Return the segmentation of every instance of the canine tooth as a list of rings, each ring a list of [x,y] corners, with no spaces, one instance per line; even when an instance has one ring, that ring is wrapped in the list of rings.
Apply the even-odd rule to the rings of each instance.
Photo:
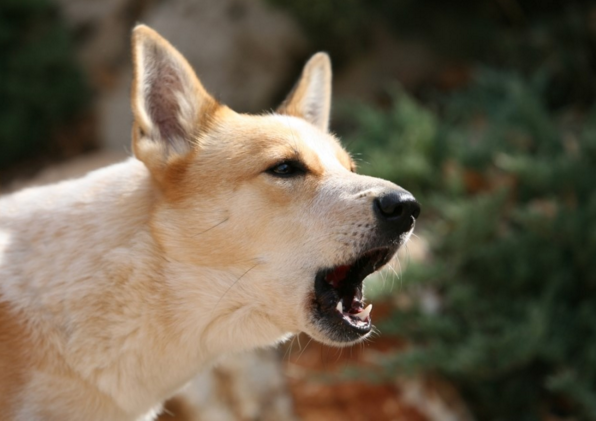
[[[341,300],[340,300],[337,305],[336,308],[337,310],[340,314],[343,313],[343,305]]]
[[[372,304],[369,304],[366,308],[361,311],[361,312],[354,314],[354,316],[358,317],[360,320],[365,321],[367,320],[372,309]]]

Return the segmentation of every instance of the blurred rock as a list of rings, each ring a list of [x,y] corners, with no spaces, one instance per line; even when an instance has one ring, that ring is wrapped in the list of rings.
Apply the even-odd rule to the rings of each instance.
[[[419,376],[414,378],[402,378],[397,381],[397,385],[401,392],[402,400],[412,406],[416,408],[430,421],[474,421],[474,419],[458,392],[453,385],[437,377],[428,376],[424,377]]]
[[[102,143],[118,151],[129,150],[131,119],[129,94],[132,72],[130,64],[130,32],[136,21],[152,26],[181,51],[195,69],[206,89],[224,103],[240,112],[258,112],[274,106],[273,100],[280,96],[280,90],[290,85],[295,73],[296,63],[306,56],[306,41],[293,20],[282,11],[269,8],[260,0],[173,0],[160,2],[149,0],[58,0],[68,21],[77,35],[79,55],[98,93],[99,130]]]
[[[154,0],[55,0],[61,7],[62,13],[74,34],[78,53],[81,62],[85,68],[92,84],[100,93],[105,89],[113,87],[122,68],[130,59],[129,55],[130,47],[130,31],[135,22],[139,19],[142,13],[152,4]]]
[[[224,103],[239,111],[257,112],[271,105],[271,100],[290,77],[296,60],[305,54],[306,43],[294,21],[282,11],[269,8],[260,0],[174,0],[160,3],[143,17],[142,21],[155,29],[181,51],[193,66],[207,90],[213,94]]]
[[[246,420],[275,421],[291,421],[296,420],[293,410],[292,400],[281,367],[280,357],[276,350],[270,349],[226,357],[213,368],[198,376],[187,388],[166,404],[165,412],[160,416],[159,421],[240,421]]]

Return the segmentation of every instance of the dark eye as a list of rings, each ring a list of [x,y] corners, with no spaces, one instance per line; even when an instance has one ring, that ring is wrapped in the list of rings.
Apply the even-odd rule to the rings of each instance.
[[[298,175],[301,175],[305,173],[304,167],[298,163],[291,161],[285,161],[280,163],[279,163],[267,170],[268,173],[275,176],[284,177],[290,177]]]

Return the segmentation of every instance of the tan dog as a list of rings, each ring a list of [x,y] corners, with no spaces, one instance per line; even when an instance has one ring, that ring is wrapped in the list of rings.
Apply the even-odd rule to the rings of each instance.
[[[328,130],[331,74],[328,56],[319,52],[308,62],[295,89],[276,113],[258,116],[237,114],[208,95],[184,58],[153,30],[139,25],[132,36],[135,73],[132,96],[134,114],[133,147],[136,158],[91,173],[81,179],[25,190],[0,200],[0,416],[3,420],[34,421],[151,420],[164,402],[218,355],[276,344],[301,331],[324,343],[342,346],[359,342],[371,332],[370,306],[363,307],[362,279],[388,262],[411,233],[420,208],[410,194],[390,182],[355,174],[353,161]]]

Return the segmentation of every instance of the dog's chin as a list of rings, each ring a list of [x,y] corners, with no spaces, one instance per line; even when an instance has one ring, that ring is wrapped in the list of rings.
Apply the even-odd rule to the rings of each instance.
[[[315,339],[323,343],[334,346],[348,346],[359,342],[365,339],[371,334],[373,326],[371,314],[372,304],[365,305],[363,297],[363,282],[366,277],[382,268],[396,254],[400,244],[391,244],[390,246],[378,247],[366,250],[353,259],[336,266],[321,269],[316,273],[314,281],[314,291],[309,310],[309,329],[305,332]]]
[[[329,331],[324,330],[323,328],[315,325],[313,325],[308,329],[303,332],[305,333],[318,342],[332,347],[348,347],[359,343],[365,340],[369,336],[372,334],[372,330],[365,334],[357,337],[357,339],[353,340],[345,340],[339,341],[335,339],[336,335]]]

